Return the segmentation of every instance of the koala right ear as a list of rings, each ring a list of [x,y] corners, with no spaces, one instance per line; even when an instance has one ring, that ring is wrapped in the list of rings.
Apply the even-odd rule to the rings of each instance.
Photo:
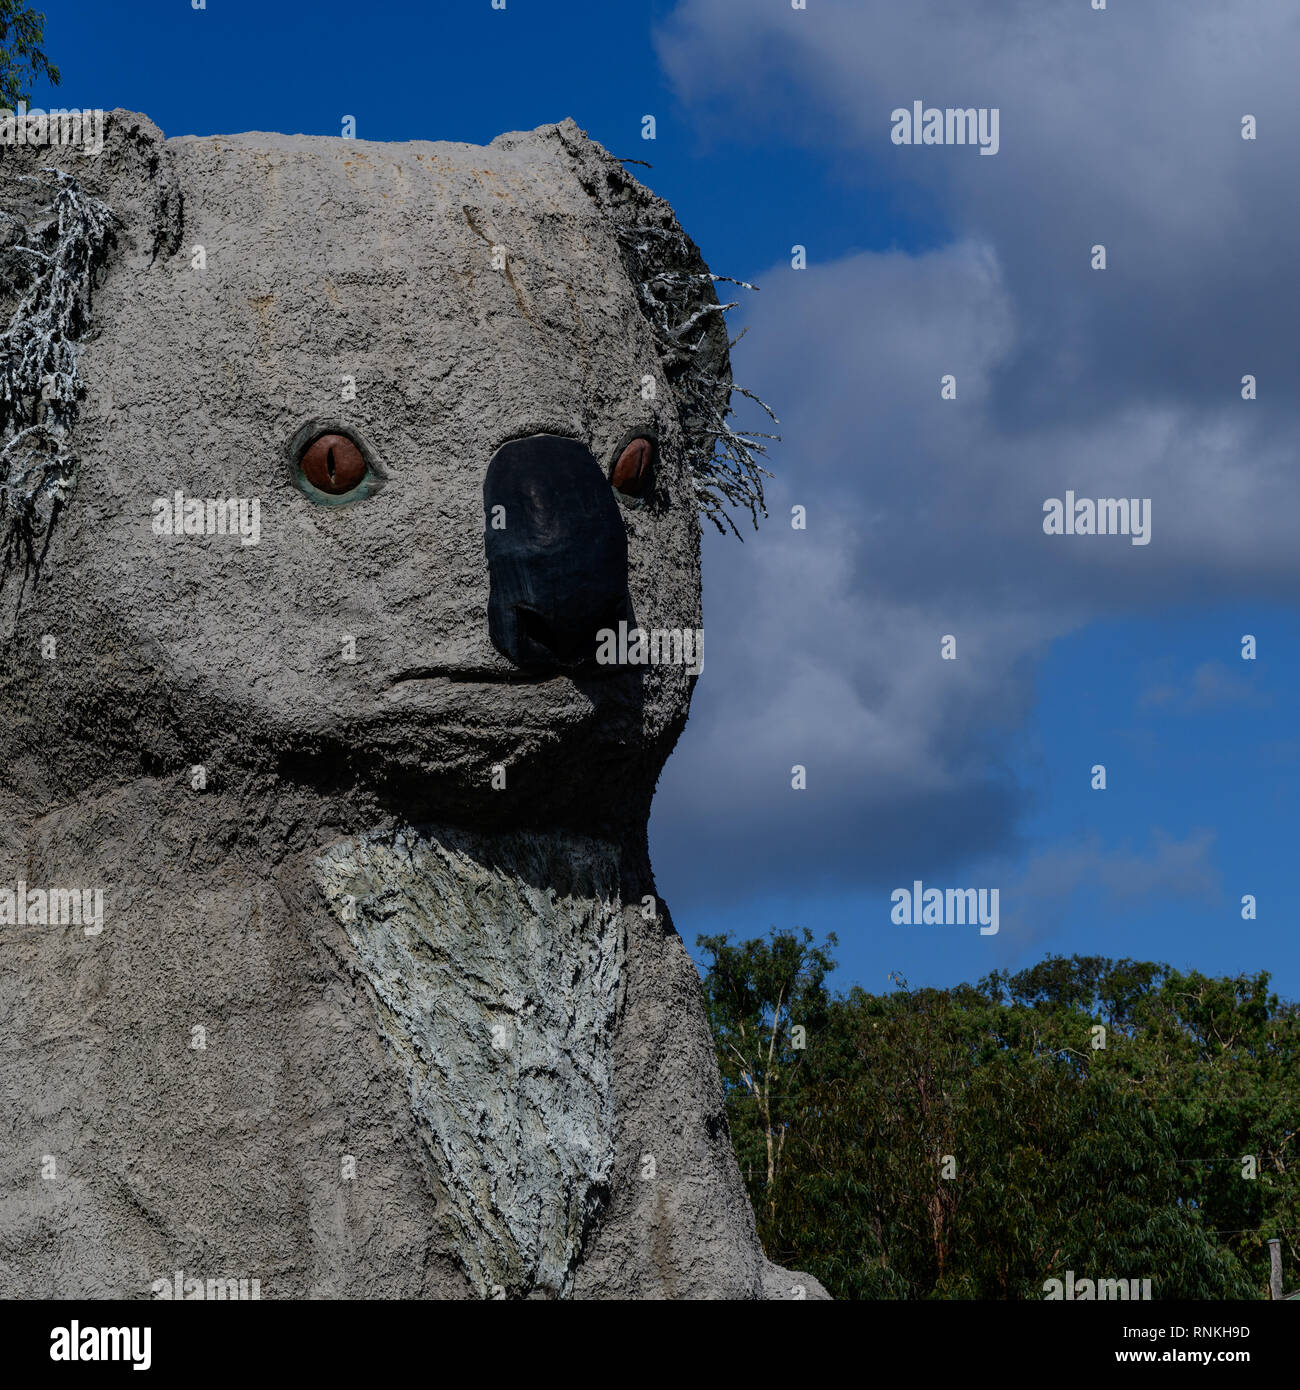
[[[184,220],[181,193],[165,147],[163,134],[147,116],[119,109],[103,114],[84,112],[77,142],[0,143],[0,208],[8,228],[0,231],[0,247],[13,241],[16,227],[26,229],[47,215],[52,202],[51,185],[59,180],[53,169],[73,178],[86,195],[105,204],[113,213],[115,240],[113,259],[146,266],[177,252],[181,244]],[[67,118],[52,118],[65,124]]]
[[[37,577],[58,515],[75,487],[78,462],[71,436],[83,390],[79,374],[79,345],[93,333],[93,298],[100,276],[120,263],[141,271],[180,248],[183,204],[159,128],[142,115],[116,110],[110,114],[77,113],[74,127],[67,117],[22,115],[24,143],[7,143],[17,133],[12,113],[0,123],[0,305],[0,595],[14,570],[21,574],[15,617],[28,579]],[[58,139],[49,139],[56,121]]]

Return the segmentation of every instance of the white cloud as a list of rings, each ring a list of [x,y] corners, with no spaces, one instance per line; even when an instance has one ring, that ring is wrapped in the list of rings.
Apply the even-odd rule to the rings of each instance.
[[[1300,11],[1258,3],[1240,21],[1209,0],[1159,0],[1105,12],[1030,3],[819,4],[804,12],[752,6],[741,24],[727,0],[686,0],[662,35],[661,52],[687,103],[765,138],[844,142],[846,158],[878,162],[891,177],[939,188],[957,235],[949,246],[922,255],[864,252],[797,272],[780,263],[760,278],[734,368],[783,417],[768,524],[743,547],[706,541],[708,660],[681,755],[668,764],[655,829],[678,884],[690,855],[712,849],[707,885],[738,895],[766,884],[895,879],[901,855],[941,866],[1016,848],[1024,793],[1005,772],[1010,741],[1032,706],[1034,663],[1050,642],[1099,617],[1140,613],[1174,601],[1295,595],[1294,380],[1300,360],[1290,327],[1300,316],[1293,247],[1272,228],[1296,225],[1292,150],[1283,131],[1300,126],[1300,91],[1291,81]],[[889,110],[916,97],[937,105],[1000,105],[1003,152],[990,160],[970,150],[899,149],[888,144]],[[1152,498],[1152,542],[1043,535],[1042,503],[1065,494]],[[1137,860],[1106,861],[1095,846],[1081,863],[1118,893],[1118,873],[1139,877]],[[1256,112],[1268,137],[1254,146],[1238,138],[1241,111]],[[1111,246],[1111,270],[1089,271],[1085,251],[1097,239]],[[802,127],[770,93],[791,89],[807,101]],[[1237,382],[1246,370],[1259,372],[1261,401],[1242,402]],[[809,791],[790,791],[791,764],[809,767]],[[939,661],[939,637],[957,635],[958,661]],[[792,504],[807,506],[808,531],[789,530]],[[957,377],[958,400],[940,400],[942,374]],[[1197,700],[1225,697],[1202,672]]]

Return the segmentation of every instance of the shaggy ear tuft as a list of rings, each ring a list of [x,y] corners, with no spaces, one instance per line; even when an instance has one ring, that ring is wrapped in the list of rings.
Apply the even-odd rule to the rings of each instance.
[[[114,258],[148,264],[179,249],[183,230],[181,193],[159,128],[145,115],[119,109],[103,114],[102,127],[86,112],[80,140],[57,143],[47,138],[38,144],[6,144],[0,147],[0,208],[28,225],[49,207],[49,171],[57,170],[72,178],[85,194],[106,204],[113,212],[118,235]]]
[[[57,516],[76,485],[77,459],[69,439],[83,391],[79,373],[80,344],[92,333],[94,288],[107,267],[121,260],[142,269],[179,248],[181,233],[181,201],[159,130],[143,116],[117,110],[101,120],[95,113],[78,113],[77,141],[61,126],[55,139],[55,116],[41,116],[45,129],[31,130],[27,113],[23,113],[25,143],[0,146],[5,178],[0,193],[0,589],[13,570],[20,570],[24,581],[38,572]]]
[[[618,161],[569,119],[534,133],[556,139],[570,160],[579,183],[613,231],[642,312],[653,332],[664,376],[673,391],[685,439],[699,510],[720,530],[740,535],[727,508],[746,509],[755,527],[760,514],[766,517],[762,480],[772,475],[758,462],[774,435],[732,429],[732,394],[742,395],[758,403],[775,423],[776,418],[762,400],[732,381],[725,312],[736,304],[720,302],[714,285],[724,281],[752,291],[754,286],[711,273],[694,241],[683,231],[670,205],[639,183]]]

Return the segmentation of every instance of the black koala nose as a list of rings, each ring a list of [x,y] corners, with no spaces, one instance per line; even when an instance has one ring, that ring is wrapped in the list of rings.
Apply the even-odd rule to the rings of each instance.
[[[490,577],[489,636],[496,649],[520,667],[555,666],[576,667],[595,660],[599,632],[628,620],[627,535],[609,483],[588,449],[576,440],[554,435],[537,435],[505,443],[491,460],[484,483],[485,543]]]

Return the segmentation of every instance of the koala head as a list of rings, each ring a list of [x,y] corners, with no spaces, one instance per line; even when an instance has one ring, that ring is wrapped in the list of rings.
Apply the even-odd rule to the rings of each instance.
[[[325,785],[376,809],[477,824],[645,818],[656,776],[684,723],[699,659],[664,638],[658,662],[600,661],[601,632],[689,633],[700,629],[700,511],[731,388],[726,331],[710,274],[670,210],[569,121],[476,146],[260,135],[164,139],[145,117],[113,112],[100,156],[6,150],[0,172],[11,243],[48,249],[64,231],[40,222],[41,193],[59,165],[114,215],[98,269],[92,267],[66,440],[76,470],[39,525],[6,552],[0,642],[0,761],[16,791],[43,803],[133,775],[164,776],[201,763],[218,779],[265,775]],[[4,324],[25,293],[17,273],[0,282]]]

